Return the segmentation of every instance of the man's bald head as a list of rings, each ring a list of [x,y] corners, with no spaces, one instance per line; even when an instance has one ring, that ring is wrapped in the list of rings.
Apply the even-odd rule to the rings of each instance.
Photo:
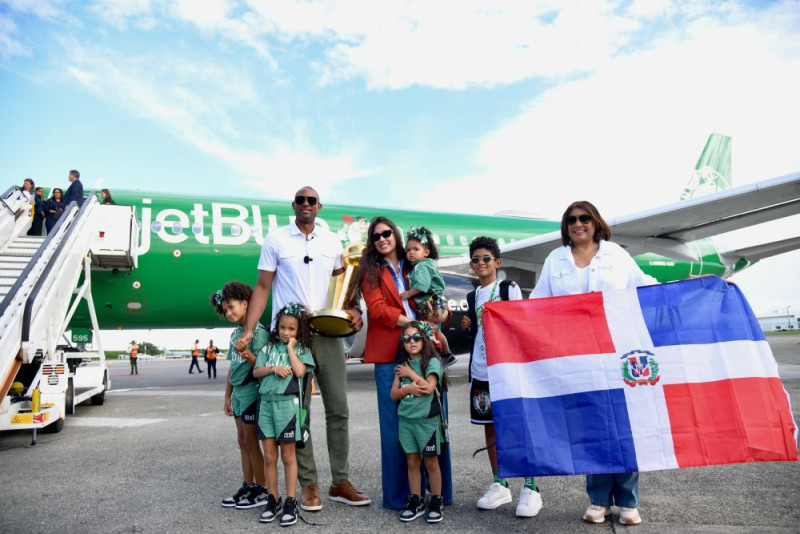
[[[299,195],[307,196],[312,195],[316,197],[319,203],[320,199],[319,193],[316,190],[316,189],[310,186],[303,186],[295,192],[295,197]]]

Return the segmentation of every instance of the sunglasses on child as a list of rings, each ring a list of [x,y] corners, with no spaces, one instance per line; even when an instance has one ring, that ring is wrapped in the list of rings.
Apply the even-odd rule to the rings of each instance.
[[[295,204],[299,205],[303,205],[307,201],[310,206],[315,206],[319,200],[313,196],[309,196],[297,195],[295,198]]]
[[[377,232],[372,234],[372,241],[375,242],[379,241],[382,238],[387,239],[392,235],[393,231],[389,229],[388,229],[381,232]]]
[[[592,217],[587,214],[583,214],[578,216],[570,215],[566,217],[567,226],[571,226],[575,224],[579,221],[583,224],[587,224],[592,221]]]
[[[495,259],[491,256],[489,255],[485,255],[481,257],[475,256],[471,257],[471,263],[476,265],[482,262],[487,264],[494,260]]]
[[[418,342],[422,340],[422,336],[418,333],[415,333],[411,335],[403,334],[401,337],[402,342],[405,344],[412,342]]]

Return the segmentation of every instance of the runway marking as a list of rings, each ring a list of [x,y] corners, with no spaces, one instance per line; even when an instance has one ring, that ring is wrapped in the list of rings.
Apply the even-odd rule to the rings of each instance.
[[[78,417],[72,416],[67,419],[67,426],[94,427],[111,427],[115,428],[136,427],[156,423],[164,422],[167,419],[127,418],[95,417],[90,418],[86,417]]]

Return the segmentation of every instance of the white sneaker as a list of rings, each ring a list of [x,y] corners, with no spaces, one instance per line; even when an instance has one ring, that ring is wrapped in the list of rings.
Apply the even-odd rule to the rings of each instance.
[[[519,502],[516,509],[516,517],[535,517],[543,507],[543,502],[540,493],[525,486],[523,486],[520,495]]]
[[[630,508],[620,507],[620,515],[619,522],[623,525],[636,525],[641,524],[642,520],[637,508]]]
[[[477,506],[479,509],[488,510],[494,509],[504,504],[512,502],[512,497],[510,489],[497,482],[493,482],[490,486],[486,493],[477,502]]]
[[[607,517],[611,515],[611,509],[609,508],[597,505],[590,505],[587,509],[583,516],[583,519],[588,522],[595,523],[603,523]]]

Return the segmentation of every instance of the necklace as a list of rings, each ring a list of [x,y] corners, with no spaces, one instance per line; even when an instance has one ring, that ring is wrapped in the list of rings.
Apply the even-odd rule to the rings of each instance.
[[[482,316],[485,310],[485,304],[489,302],[494,302],[496,295],[496,290],[498,286],[499,281],[496,279],[490,291],[489,297],[487,299],[480,307],[476,312],[478,320],[478,326],[481,332],[481,344],[478,349],[482,352],[485,351],[485,334],[483,329],[483,325]],[[476,301],[477,299],[477,290],[476,292]]]

